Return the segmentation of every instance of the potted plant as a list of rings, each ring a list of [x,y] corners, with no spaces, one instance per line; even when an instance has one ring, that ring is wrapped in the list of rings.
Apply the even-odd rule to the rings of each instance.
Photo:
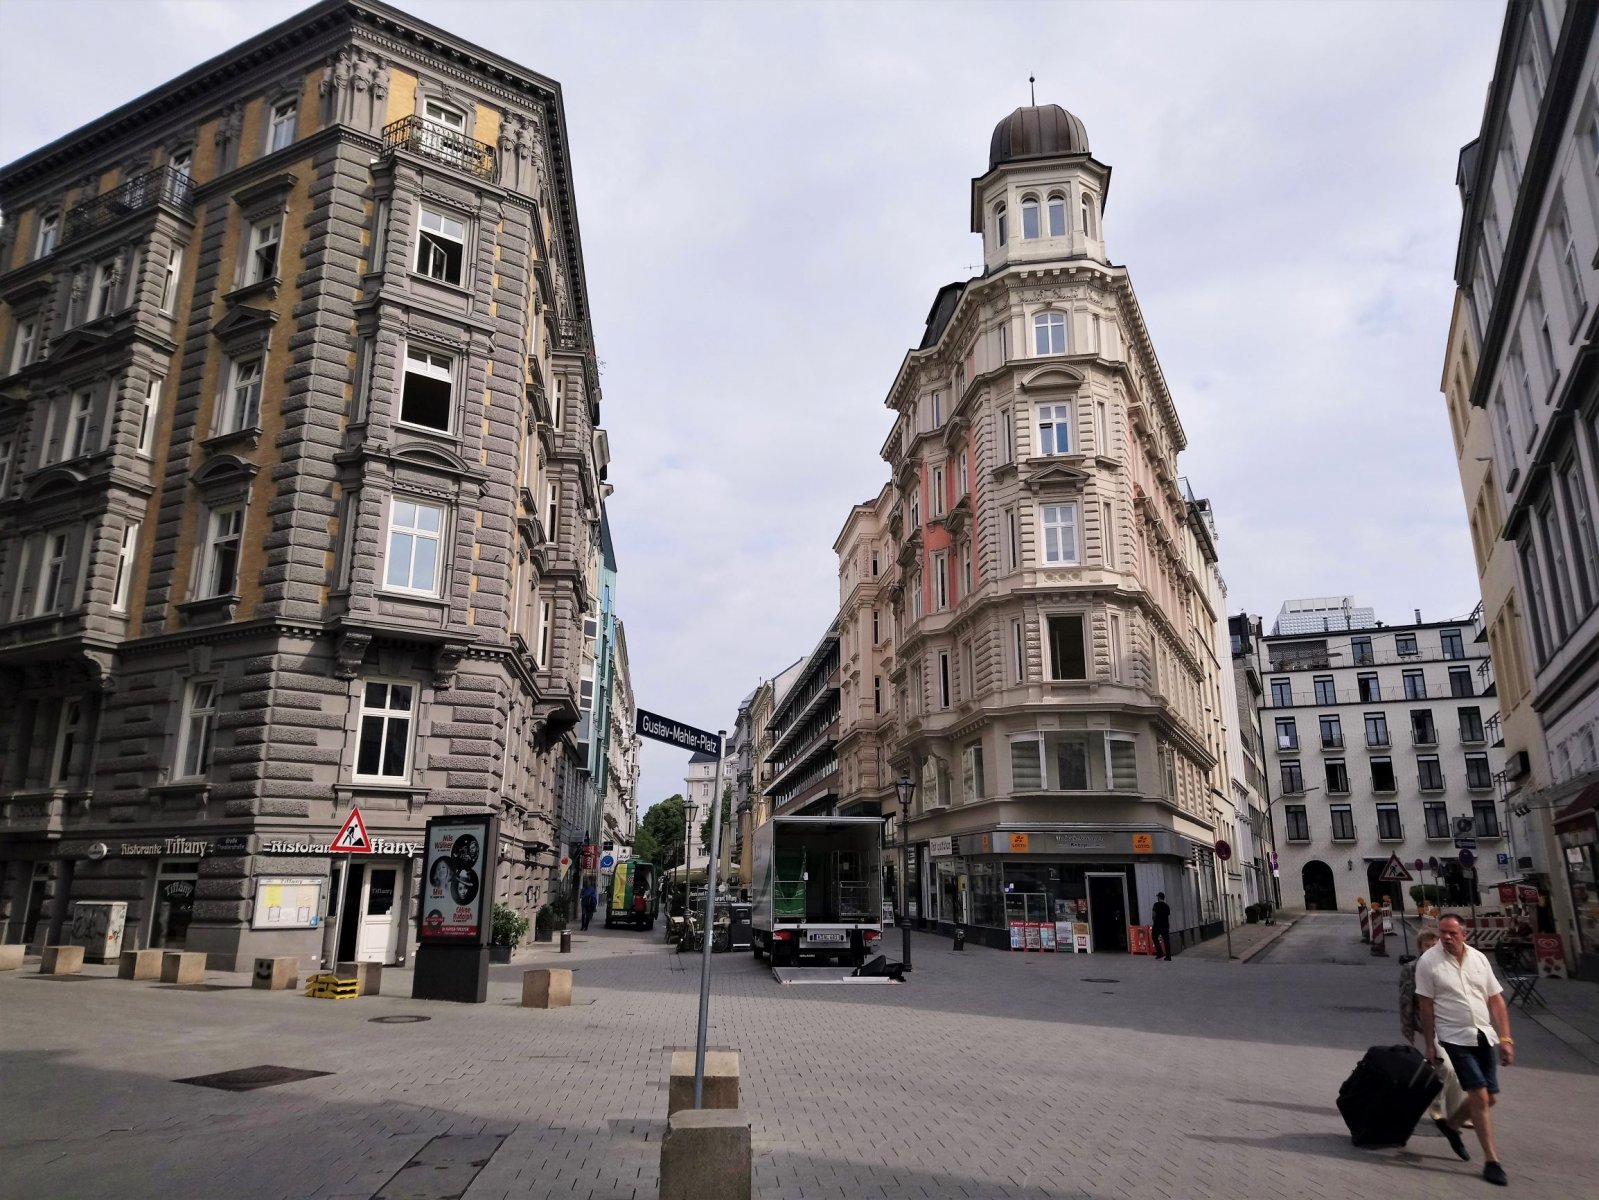
[[[496,904],[493,911],[491,933],[490,956],[492,962],[508,963],[514,950],[526,935],[530,924],[528,919],[506,905]]]
[[[565,903],[558,899],[552,899],[544,904],[537,912],[534,924],[534,942],[550,942],[555,931],[566,927]]]

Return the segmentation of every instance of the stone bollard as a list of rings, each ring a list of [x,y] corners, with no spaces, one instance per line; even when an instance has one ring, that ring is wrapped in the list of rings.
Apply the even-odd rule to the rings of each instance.
[[[163,955],[160,979],[163,983],[190,984],[198,984],[203,983],[207,957],[205,953],[198,952],[168,951]]]
[[[43,947],[40,974],[57,975],[80,974],[83,966],[85,948],[81,946],[64,945]]]
[[[378,995],[381,989],[382,965],[374,962],[339,962],[335,974],[342,978],[355,978],[357,982],[357,994],[361,996]]]
[[[22,968],[25,951],[25,946],[19,943],[12,944],[0,944],[0,971],[15,970]]]
[[[267,990],[295,990],[298,986],[298,972],[299,960],[295,957],[268,957],[254,959],[252,988]]]
[[[159,949],[124,951],[119,958],[118,978],[129,980],[160,980],[164,953]]]
[[[702,1095],[702,1109],[738,1109],[740,1104],[740,1060],[738,1051],[708,1051],[706,1051]],[[673,1051],[671,1056],[668,1102],[669,1116],[683,1110],[692,1110],[695,1066],[695,1051]]]
[[[739,1109],[690,1109],[671,1114],[661,1147],[659,1200],[751,1200],[753,1193],[751,1133],[748,1117]]]
[[[565,1007],[570,1006],[572,993],[572,972],[567,969],[551,968],[524,971],[521,1007],[546,1008]]]

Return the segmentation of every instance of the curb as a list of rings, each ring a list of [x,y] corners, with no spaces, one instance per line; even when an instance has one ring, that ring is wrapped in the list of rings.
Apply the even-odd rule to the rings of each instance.
[[[1239,963],[1246,963],[1272,945],[1287,933],[1297,922],[1297,917],[1284,922],[1278,922],[1276,926],[1276,932],[1239,956]]]

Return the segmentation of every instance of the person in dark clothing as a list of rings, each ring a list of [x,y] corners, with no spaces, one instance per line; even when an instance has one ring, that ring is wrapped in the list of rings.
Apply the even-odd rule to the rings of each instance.
[[[1152,939],[1156,957],[1171,961],[1169,936],[1170,908],[1165,899],[1164,892],[1159,892],[1152,908]]]
[[[585,885],[580,893],[581,905],[581,930],[585,931],[588,929],[597,907],[597,891],[594,884],[590,882]]]

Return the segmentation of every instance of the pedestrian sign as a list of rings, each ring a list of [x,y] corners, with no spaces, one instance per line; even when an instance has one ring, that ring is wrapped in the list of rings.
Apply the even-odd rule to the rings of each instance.
[[[1379,881],[1392,882],[1410,882],[1413,877],[1396,855],[1392,854],[1379,876]]]
[[[330,845],[330,853],[358,853],[369,854],[373,852],[372,843],[358,808],[352,808],[350,814]]]

